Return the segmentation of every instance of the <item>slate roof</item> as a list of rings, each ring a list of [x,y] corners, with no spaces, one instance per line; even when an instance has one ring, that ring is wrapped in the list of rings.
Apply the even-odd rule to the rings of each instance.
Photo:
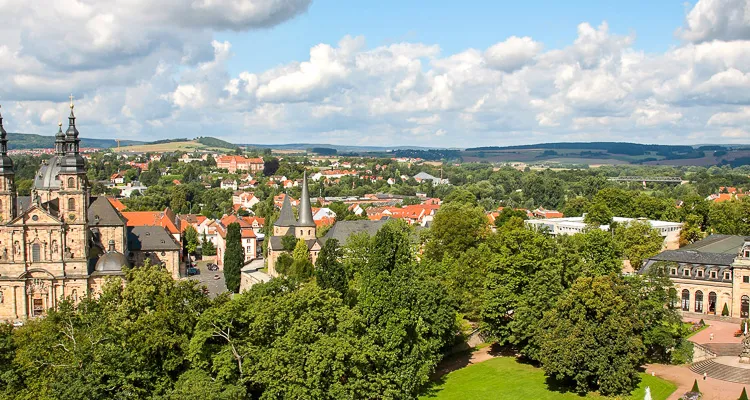
[[[26,210],[30,208],[31,204],[31,196],[17,196],[16,201],[17,212],[20,214],[24,212]]]
[[[52,156],[47,162],[42,164],[33,182],[33,187],[39,189],[59,189],[61,185],[58,175],[61,170],[61,158],[57,156]]]
[[[711,235],[704,239],[681,248],[680,250],[692,250],[701,252],[722,253],[731,254],[735,256],[739,253],[740,249],[748,238],[743,236],[714,234],[716,235]]]
[[[129,249],[133,250],[150,251],[180,251],[180,245],[168,231],[164,227],[158,226],[135,226],[133,227],[128,227],[128,237]]]
[[[280,213],[278,220],[274,224],[274,226],[285,227],[294,226],[296,223],[293,212],[289,196],[284,196],[284,200],[281,208]]]
[[[359,233],[364,232],[371,236],[375,235],[380,228],[388,221],[386,220],[377,220],[373,221],[369,220],[356,220],[354,221],[339,221],[335,223],[321,240],[323,244],[330,238],[334,238],[338,240],[341,245],[344,245],[350,236]]]
[[[671,262],[711,265],[730,265],[737,256],[737,254],[700,252],[691,250],[667,250],[649,259],[657,261],[673,261]]]
[[[722,270],[726,267],[730,267],[738,255],[742,246],[747,239],[743,236],[725,235],[712,235],[704,239],[676,250],[666,250],[648,259],[644,264],[639,273],[645,273],[656,261],[665,261],[674,262],[680,264],[680,268],[679,275],[681,276],[683,268],[687,268],[700,265],[717,267]]]
[[[304,227],[315,227],[316,225],[313,218],[309,194],[308,191],[308,184],[307,182],[306,171],[303,176],[303,181],[302,192],[300,200],[299,213],[299,220],[295,226]],[[286,202],[286,196],[285,199]]]
[[[108,198],[102,196],[94,198],[87,211],[87,217],[90,226],[122,226],[126,225],[127,220],[121,215],[113,205]]]

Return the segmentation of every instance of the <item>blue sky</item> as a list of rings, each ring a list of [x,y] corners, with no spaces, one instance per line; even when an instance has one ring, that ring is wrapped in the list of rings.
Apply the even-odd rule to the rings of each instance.
[[[626,141],[669,144],[750,143],[750,0],[636,1],[438,1],[226,0],[171,0],[132,2],[125,8],[116,0],[57,0],[53,2],[0,2],[0,14],[13,23],[0,26],[0,98],[7,131],[52,134],[67,113],[67,95],[74,93],[82,136],[142,140],[210,135],[238,143],[322,143],[360,145],[409,145],[458,147],[568,141]]]
[[[232,75],[246,70],[260,71],[293,61],[307,59],[311,47],[319,43],[337,43],[344,35],[365,36],[368,48],[405,41],[439,45],[445,54],[457,53],[469,47],[483,49],[510,36],[529,36],[543,43],[546,50],[568,46],[577,36],[576,27],[579,23],[589,22],[594,26],[606,20],[611,31],[623,34],[636,33],[635,47],[647,52],[662,52],[680,43],[673,33],[682,25],[686,14],[692,7],[689,2],[674,0],[593,1],[589,0],[560,1],[540,0],[512,1],[404,1],[384,0],[376,2],[315,0],[307,12],[294,19],[272,28],[242,32],[221,32],[216,35],[218,40],[227,40],[233,44],[234,57],[228,65]]]

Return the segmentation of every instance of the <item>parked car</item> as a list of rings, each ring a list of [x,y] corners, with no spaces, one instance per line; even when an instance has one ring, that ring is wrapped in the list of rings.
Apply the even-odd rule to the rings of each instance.
[[[187,267],[187,275],[189,276],[194,275],[198,275],[200,272],[197,268],[193,267],[189,267],[188,269]]]

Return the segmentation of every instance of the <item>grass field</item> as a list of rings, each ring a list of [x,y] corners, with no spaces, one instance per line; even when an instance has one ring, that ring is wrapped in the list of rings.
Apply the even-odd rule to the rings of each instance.
[[[183,151],[207,150],[211,148],[195,141],[183,141],[181,142],[172,142],[168,143],[152,144],[128,146],[122,146],[119,150],[121,152],[160,152]],[[117,152],[118,150],[116,146],[113,150]]]
[[[419,398],[423,400],[432,399],[442,400],[527,399],[544,400],[607,399],[609,398],[595,394],[590,394],[584,397],[580,396],[576,393],[552,391],[546,386],[544,373],[541,369],[526,364],[518,363],[513,357],[498,357],[454,371],[444,377],[444,382],[433,387],[428,394]],[[628,397],[623,399],[643,400],[645,393],[645,387],[650,387],[653,400],[664,400],[676,389],[676,385],[671,382],[645,374],[641,374],[642,380],[638,388]]]

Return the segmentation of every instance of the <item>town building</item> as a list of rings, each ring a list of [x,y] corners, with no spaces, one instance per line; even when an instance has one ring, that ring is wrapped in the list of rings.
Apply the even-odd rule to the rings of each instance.
[[[232,155],[227,155],[216,158],[217,168],[228,170],[229,173],[235,173],[238,171],[244,171],[256,173],[263,171],[264,165],[264,160],[261,158],[246,158],[242,156]]]
[[[106,197],[91,197],[85,162],[80,152],[80,142],[72,102],[68,129],[64,133],[60,124],[55,139],[53,156],[42,164],[33,182],[30,196],[19,196],[16,190],[13,163],[8,154],[8,139],[0,114],[0,320],[15,321],[41,316],[67,298],[75,302],[89,295],[99,294],[106,279],[113,276],[124,276],[122,266],[141,265],[146,258],[165,266],[175,278],[180,278],[179,245],[163,228],[147,232],[127,226],[126,219]]]
[[[532,219],[525,221],[526,225],[538,229],[546,229],[550,235],[572,234],[581,233],[592,226],[584,223],[584,217],[566,217],[562,218]],[[678,247],[680,233],[683,224],[677,222],[617,217],[613,217],[613,222],[620,224],[626,224],[635,221],[645,221],[653,228],[657,230],[664,239],[664,246],[668,249],[673,249]],[[600,225],[598,228],[605,231],[609,231],[610,225]]]
[[[745,319],[750,318],[750,237],[726,235],[712,235],[704,239],[676,250],[667,250],[645,261],[639,273],[644,274],[659,266],[663,266],[674,285],[677,302],[671,305],[687,315],[698,314],[722,316],[726,305],[728,317]]]

